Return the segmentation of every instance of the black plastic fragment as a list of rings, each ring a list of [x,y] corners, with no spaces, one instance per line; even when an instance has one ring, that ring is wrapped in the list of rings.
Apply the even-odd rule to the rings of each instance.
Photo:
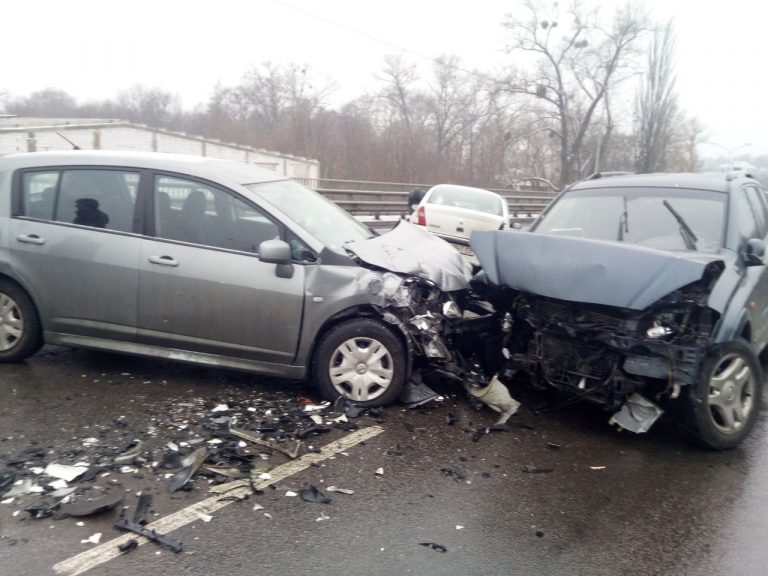
[[[331,428],[330,427],[318,424],[313,424],[295,434],[298,439],[304,439],[311,435],[317,435],[326,433],[330,432]]]
[[[9,490],[15,481],[16,477],[14,473],[10,471],[0,474],[0,495],[4,493]]]
[[[121,552],[126,552],[134,549],[138,547],[139,543],[136,539],[131,539],[126,542],[119,545],[118,548]]]
[[[32,519],[42,519],[50,517],[54,514],[56,510],[59,506],[59,503],[41,503],[36,505],[25,508],[24,510],[30,514]]]
[[[451,426],[455,424],[457,422],[458,418],[452,413],[448,413],[445,417],[445,422],[446,420],[447,425]]]
[[[142,493],[139,497],[133,517],[132,522],[139,525],[147,525],[149,509],[153,498],[151,494],[147,493]]]
[[[447,552],[447,548],[443,545],[437,543],[429,542],[422,542],[418,544],[421,546],[428,547],[435,551],[442,553],[446,553]]]
[[[349,418],[355,418],[361,415],[367,409],[358,405],[344,396],[340,396],[334,403],[334,409],[338,412],[344,414]]]
[[[143,536],[151,541],[155,542],[164,546],[176,553],[182,552],[183,546],[182,542],[168,537],[155,531],[129,521],[124,518],[120,518],[115,524],[116,528],[132,532]]]
[[[300,491],[299,494],[302,499],[307,502],[318,503],[327,503],[331,502],[331,499],[313,485],[310,485],[309,487]]]
[[[549,468],[540,468],[533,465],[524,465],[521,469],[524,473],[533,474],[547,474],[553,472],[553,469]]]
[[[180,467],[180,456],[177,452],[172,451],[164,453],[161,466],[166,469],[174,469]]]
[[[440,468],[440,473],[444,476],[453,478],[458,482],[465,480],[466,476],[463,466],[451,466],[447,467]]]

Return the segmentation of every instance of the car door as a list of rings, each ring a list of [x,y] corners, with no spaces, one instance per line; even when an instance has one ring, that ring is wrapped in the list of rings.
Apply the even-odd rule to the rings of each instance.
[[[206,182],[156,173],[152,194],[152,237],[142,242],[139,284],[138,342],[200,353],[221,355],[277,364],[291,364],[295,355],[301,328],[304,296],[304,268],[294,265],[292,278],[281,278],[276,275],[276,265],[260,262],[257,248],[262,241],[280,236],[283,229],[261,210],[234,192]]]
[[[14,216],[11,221],[11,255],[16,274],[30,287],[47,332],[72,336],[130,341],[134,337],[137,310],[138,268],[141,239],[134,231],[138,225],[136,205],[140,173],[131,169],[93,168],[49,168],[29,170],[18,174],[14,186]]]
[[[749,283],[752,287],[748,305],[751,322],[753,342],[761,347],[768,339],[768,268],[764,266],[749,266],[745,271]],[[743,233],[743,243],[755,237],[768,243],[768,206],[764,192],[754,184],[750,183],[741,187],[739,200],[745,205],[742,211],[744,218],[749,224]],[[768,262],[768,254],[764,254],[763,260]]]

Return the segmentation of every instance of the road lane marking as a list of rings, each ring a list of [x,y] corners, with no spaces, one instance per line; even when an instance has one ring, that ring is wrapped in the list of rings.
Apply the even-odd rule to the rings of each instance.
[[[308,468],[313,464],[323,461],[360,443],[376,436],[385,430],[379,426],[372,426],[354,432],[323,447],[321,453],[309,453],[297,459],[281,465],[270,471],[271,478],[254,484],[254,488],[260,490]],[[237,488],[224,494],[217,494],[169,515],[147,525],[147,529],[153,529],[160,533],[165,534],[191,523],[200,520],[199,514],[209,515],[237,500],[238,495],[252,492],[251,488]],[[117,547],[131,539],[136,539],[141,546],[149,541],[131,532],[118,537],[60,562],[53,566],[53,570],[58,574],[69,576],[77,576],[122,554]]]

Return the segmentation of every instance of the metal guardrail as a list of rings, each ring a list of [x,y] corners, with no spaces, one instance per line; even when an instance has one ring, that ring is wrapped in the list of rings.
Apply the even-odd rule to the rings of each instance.
[[[406,201],[409,193],[415,189],[427,190],[432,186],[423,184],[319,179],[295,179],[301,183],[315,190],[357,217],[370,217],[371,223],[376,224],[385,217],[385,222],[397,218],[405,218],[411,213]],[[511,223],[518,222],[522,224],[530,223],[550,202],[556,194],[552,191],[530,188],[520,190],[500,189],[490,189],[505,198],[508,203]]]

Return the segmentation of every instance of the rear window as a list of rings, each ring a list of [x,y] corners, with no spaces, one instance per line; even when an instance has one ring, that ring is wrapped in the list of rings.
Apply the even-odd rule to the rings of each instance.
[[[499,216],[503,216],[502,201],[499,196],[491,192],[479,190],[455,187],[438,187],[433,189],[427,201],[428,204],[442,205],[483,212]]]

